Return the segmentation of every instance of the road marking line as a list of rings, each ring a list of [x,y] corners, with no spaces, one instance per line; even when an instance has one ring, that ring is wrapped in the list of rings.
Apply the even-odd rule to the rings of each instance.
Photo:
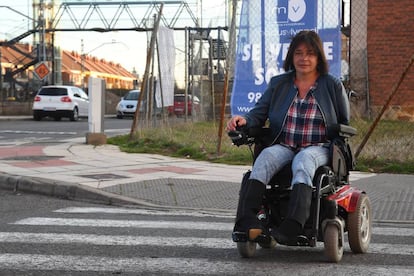
[[[95,207],[67,207],[69,208],[64,208],[53,211],[59,213],[67,213],[86,214],[93,213],[116,214],[130,214],[145,215],[168,216],[180,216],[203,217],[230,218],[235,218],[235,209],[233,214],[226,214],[210,213],[206,211],[191,211],[181,210],[183,211],[177,210],[168,211],[152,210],[143,209],[121,208],[115,208],[107,207],[109,208]]]
[[[23,225],[31,225],[68,226],[91,227],[117,227],[121,228],[125,227],[140,228],[171,229],[207,230],[232,231],[235,223],[201,221],[179,221],[157,220],[122,220],[100,219],[90,219],[68,218],[56,218],[36,217],[32,217],[16,221],[16,222],[10,224]],[[373,227],[372,231],[373,235],[398,236],[414,236],[414,228],[407,228],[377,227]],[[169,212],[162,213],[158,211],[157,215],[169,215]]]
[[[41,134],[64,135],[75,135],[78,133],[76,132],[65,132],[61,131],[57,132],[53,131],[35,131],[17,130],[1,130],[0,133],[7,133],[24,134]]]
[[[99,245],[122,246],[144,246],[175,247],[196,247],[214,249],[236,249],[236,244],[229,238],[180,237],[149,236],[113,235],[77,234],[51,233],[38,233],[16,232],[0,232],[0,242],[5,243],[19,243],[42,244],[86,244]],[[410,244],[398,244],[372,243],[371,242],[368,253],[373,254],[406,255],[414,256],[414,247]],[[278,245],[277,250],[300,251],[319,251],[323,250],[324,246],[322,242],[319,241],[316,248],[304,247],[290,247]],[[344,250],[350,251],[349,245],[346,243]]]
[[[58,218],[33,217],[20,220],[11,224],[24,225],[48,225],[59,226],[104,227],[121,227],[144,228],[167,229],[180,229],[203,230],[210,230],[231,231],[234,225],[229,223],[211,222],[183,221],[157,221],[135,220],[121,220],[99,219],[80,219]]]

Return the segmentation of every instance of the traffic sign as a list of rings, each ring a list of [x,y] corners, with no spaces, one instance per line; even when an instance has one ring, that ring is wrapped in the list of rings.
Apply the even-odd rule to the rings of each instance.
[[[50,73],[50,71],[48,67],[45,63],[46,62],[41,62],[43,63],[40,63],[35,67],[34,72],[39,79],[42,80]]]

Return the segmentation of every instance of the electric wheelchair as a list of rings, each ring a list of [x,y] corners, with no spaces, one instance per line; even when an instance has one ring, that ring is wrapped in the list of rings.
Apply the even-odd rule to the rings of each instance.
[[[356,134],[356,129],[346,125],[337,125],[334,130],[339,135],[330,142],[330,164],[318,168],[313,181],[312,199],[310,216],[305,224],[302,234],[288,246],[305,246],[316,247],[318,242],[323,242],[325,255],[329,262],[338,262],[342,259],[345,242],[345,233],[347,233],[349,245],[353,253],[365,253],[368,249],[372,233],[371,203],[365,192],[351,186],[349,182],[349,172],[354,169],[354,162],[348,139]],[[286,216],[291,188],[292,173],[289,164],[275,175],[267,186],[263,201],[262,207],[257,216],[265,231],[254,240],[249,240],[247,233],[239,232],[232,232],[232,240],[237,243],[237,247],[240,255],[246,258],[253,257],[256,252],[257,244],[263,248],[272,248],[276,246],[276,241],[271,235],[272,229],[276,229]],[[266,139],[269,128],[256,128],[250,129],[239,128],[228,133],[235,146],[248,145],[252,153],[253,163],[261,150],[267,145]],[[250,174],[250,170],[244,173],[241,190],[246,184]]]

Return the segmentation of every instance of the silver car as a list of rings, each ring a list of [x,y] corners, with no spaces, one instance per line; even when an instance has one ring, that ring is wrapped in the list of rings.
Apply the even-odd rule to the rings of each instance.
[[[139,90],[131,90],[123,97],[121,99],[116,108],[117,116],[118,119],[122,119],[124,117],[133,117],[135,113],[137,105],[140,92]],[[144,110],[143,109],[143,104],[141,104],[140,111]]]
[[[45,117],[51,117],[58,121],[63,117],[67,117],[72,121],[77,121],[81,117],[88,117],[89,100],[88,96],[81,88],[70,86],[50,85],[52,86],[45,86],[41,87],[35,96],[32,109],[33,113],[33,119],[38,121]]]

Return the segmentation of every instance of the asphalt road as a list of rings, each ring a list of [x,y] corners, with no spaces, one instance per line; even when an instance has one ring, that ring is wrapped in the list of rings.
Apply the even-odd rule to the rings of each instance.
[[[365,254],[353,254],[347,245],[342,261],[338,264],[326,263],[322,243],[315,248],[302,248],[278,246],[274,249],[258,249],[256,256],[251,259],[242,259],[230,237],[233,221],[232,217],[214,214],[168,210],[155,210],[132,208],[116,208],[109,206],[91,204],[27,194],[16,194],[0,190],[0,275],[184,275],[370,275],[411,275],[414,271],[414,225],[378,224],[374,225],[374,233],[369,252]]]
[[[60,121],[55,121],[50,118],[44,118],[40,121],[34,121],[31,116],[26,116],[21,119],[2,119],[0,125],[0,145],[5,144],[16,144],[45,143],[62,142],[68,139],[80,138],[84,138],[89,131],[88,118],[80,118],[79,121],[73,122],[65,118]],[[106,115],[103,124],[104,132],[107,137],[110,137],[122,134],[129,134],[133,123],[133,119],[128,117],[121,119],[117,119],[115,115]],[[148,120],[142,118],[138,121],[137,128],[148,126],[163,126],[163,121],[158,116]],[[168,117],[168,124],[173,125],[185,121],[185,117]]]
[[[63,119],[57,122],[46,118],[41,121],[35,121],[28,117],[27,119],[19,120],[2,120],[0,126],[0,136],[1,144],[4,144],[5,142],[23,144],[21,143],[57,142],[69,139],[84,137],[89,130],[88,122],[87,118],[81,118],[79,121],[73,122]],[[127,134],[130,132],[133,120],[129,118],[123,119],[116,119],[115,116],[106,117],[104,121],[104,129],[107,136],[112,136],[120,134]]]

